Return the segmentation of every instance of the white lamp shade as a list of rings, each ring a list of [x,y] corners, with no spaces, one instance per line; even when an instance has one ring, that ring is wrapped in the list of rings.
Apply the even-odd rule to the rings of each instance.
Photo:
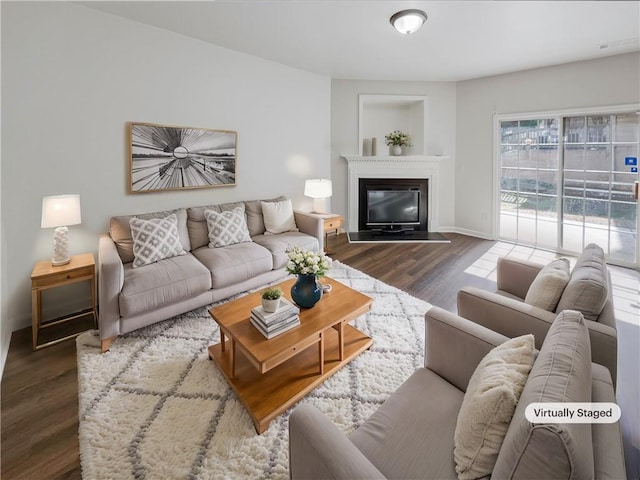
[[[313,198],[327,198],[332,196],[332,184],[331,180],[327,179],[312,179],[305,181],[305,186],[304,195]]]
[[[41,228],[50,228],[64,226],[75,225],[81,223],[81,217],[80,198],[79,194],[70,194],[66,195],[50,196],[43,198],[42,211]]]

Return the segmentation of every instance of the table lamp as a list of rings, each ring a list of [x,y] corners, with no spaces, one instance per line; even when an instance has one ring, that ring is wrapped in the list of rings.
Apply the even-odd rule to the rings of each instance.
[[[53,244],[54,246],[54,254],[51,262],[53,266],[58,266],[68,264],[70,260],[68,249],[68,225],[75,225],[81,223],[81,218],[80,199],[79,194],[70,194],[66,195],[50,196],[43,198],[42,211],[41,228],[51,228],[55,227]]]
[[[328,179],[311,179],[305,181],[305,186],[304,195],[314,199],[314,209],[312,213],[326,213],[326,198],[332,197],[332,182]]]

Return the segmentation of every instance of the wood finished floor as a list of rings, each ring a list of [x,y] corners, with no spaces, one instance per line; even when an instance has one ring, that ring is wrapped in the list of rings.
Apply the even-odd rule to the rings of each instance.
[[[13,334],[1,384],[1,477],[5,480],[22,478],[81,479],[78,438],[77,370],[74,341],[68,341],[34,352],[31,348],[31,331],[29,327]],[[345,234],[329,238],[329,250],[333,258],[351,266],[428,302],[454,312],[457,289],[467,285],[491,287],[494,283],[483,278],[465,273],[466,269],[491,248],[495,242],[454,234],[447,234],[451,244],[348,244]]]

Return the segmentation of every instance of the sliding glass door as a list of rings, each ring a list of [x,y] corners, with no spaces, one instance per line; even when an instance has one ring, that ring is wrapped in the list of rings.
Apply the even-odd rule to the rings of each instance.
[[[578,254],[588,243],[594,242],[602,246],[612,262],[629,265],[638,265],[638,204],[633,194],[634,183],[638,181],[638,157],[640,153],[640,116],[634,111],[625,113],[561,116],[532,119],[505,119],[498,122],[500,145],[498,163],[500,169],[499,204],[499,235],[501,239]]]

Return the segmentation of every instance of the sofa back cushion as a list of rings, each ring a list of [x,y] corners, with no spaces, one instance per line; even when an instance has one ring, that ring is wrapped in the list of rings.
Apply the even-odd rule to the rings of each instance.
[[[236,208],[244,208],[243,202],[235,202],[231,203],[222,204],[187,208],[187,219],[186,224],[192,248],[194,250],[209,244],[208,227],[205,215],[205,210],[209,210],[220,213],[226,211],[232,211]]]
[[[551,326],[529,375],[493,470],[492,477],[503,479],[536,478],[594,478],[594,463],[591,424],[565,423],[530,423],[525,416],[525,408],[532,403],[581,402],[591,402],[592,395],[591,352],[589,334],[582,315],[574,311],[563,311],[556,319]]]
[[[134,260],[133,243],[131,228],[129,223],[132,218],[137,218],[145,220],[164,218],[174,213],[177,218],[178,232],[182,248],[187,252],[191,250],[191,246],[189,234],[187,228],[187,212],[184,208],[176,210],[165,211],[143,214],[111,217],[110,222],[110,235],[116,246],[120,257],[123,263],[129,263]]]
[[[604,307],[608,297],[608,271],[606,265],[604,251],[597,244],[589,244],[578,259],[571,274],[570,279],[557,305],[556,312],[560,312],[564,310],[573,310],[580,311],[587,320],[597,321]]]
[[[524,299],[525,303],[538,307],[551,312],[555,311],[555,309],[564,290],[569,281],[570,275],[569,276],[570,268],[568,259],[560,258],[551,262],[542,269],[537,275],[531,284]]]

